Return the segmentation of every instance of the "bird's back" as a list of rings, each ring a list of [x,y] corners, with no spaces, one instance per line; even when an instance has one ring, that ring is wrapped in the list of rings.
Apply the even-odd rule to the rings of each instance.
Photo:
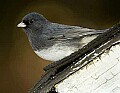
[[[43,35],[46,36],[46,37],[48,41],[52,41],[54,45],[55,44],[56,44],[58,43],[63,45],[74,46],[77,48],[80,48],[84,45],[91,41],[98,36],[98,35],[103,33],[104,32],[106,31],[104,30],[98,30],[85,28],[77,26],[71,26],[54,23],[50,23],[52,24],[48,25],[46,29],[43,29],[46,31],[43,31]]]

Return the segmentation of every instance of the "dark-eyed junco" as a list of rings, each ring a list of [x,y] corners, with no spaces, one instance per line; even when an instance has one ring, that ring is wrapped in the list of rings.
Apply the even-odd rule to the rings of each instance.
[[[86,44],[95,38],[100,34],[107,30],[98,30],[85,28],[76,26],[72,26],[55,23],[53,23],[49,21],[44,17],[40,14],[33,12],[28,14],[27,14],[17,26],[18,27],[22,27],[27,36],[32,47],[32,48],[37,55],[46,60],[55,61],[57,61],[67,56],[81,48]]]

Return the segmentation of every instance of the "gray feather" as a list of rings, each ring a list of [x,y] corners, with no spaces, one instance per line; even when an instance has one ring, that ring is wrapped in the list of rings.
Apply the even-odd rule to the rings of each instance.
[[[85,28],[76,26],[72,26],[66,25],[55,23],[49,22],[46,18],[39,14],[32,12],[34,13],[30,13],[23,18],[22,21],[22,22],[27,26],[23,28],[28,37],[30,43],[33,49],[36,53],[37,54],[41,57],[47,60],[55,61],[59,60],[64,57],[67,56],[76,51],[95,38],[100,34],[108,30],[98,30]]]

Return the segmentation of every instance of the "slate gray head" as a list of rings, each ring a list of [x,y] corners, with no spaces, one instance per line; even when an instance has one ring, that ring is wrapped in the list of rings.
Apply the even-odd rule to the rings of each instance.
[[[24,16],[21,22],[21,23],[18,24],[17,27],[22,27],[26,33],[31,33],[30,32],[31,31],[35,31],[39,28],[40,29],[42,29],[44,26],[48,21],[44,16],[38,13],[34,12],[33,12],[31,13],[30,13]],[[29,32],[28,32],[28,31],[29,31]]]

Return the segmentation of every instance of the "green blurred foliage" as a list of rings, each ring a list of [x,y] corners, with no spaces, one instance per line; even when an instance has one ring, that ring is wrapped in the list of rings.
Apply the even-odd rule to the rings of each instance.
[[[33,0],[5,0],[1,0],[0,3],[0,93],[27,93],[27,92],[34,84],[40,77],[43,73],[43,72],[42,68],[46,65],[50,63],[40,58],[34,54],[24,33],[22,30],[16,27],[17,23],[21,21],[22,17],[28,13],[33,11],[38,12],[42,14],[48,19],[53,22],[61,23],[63,24],[76,25],[90,28],[101,29],[108,28],[115,24],[115,23],[119,22],[120,18],[120,11],[119,13],[120,5],[119,6],[120,1],[118,0]]]

